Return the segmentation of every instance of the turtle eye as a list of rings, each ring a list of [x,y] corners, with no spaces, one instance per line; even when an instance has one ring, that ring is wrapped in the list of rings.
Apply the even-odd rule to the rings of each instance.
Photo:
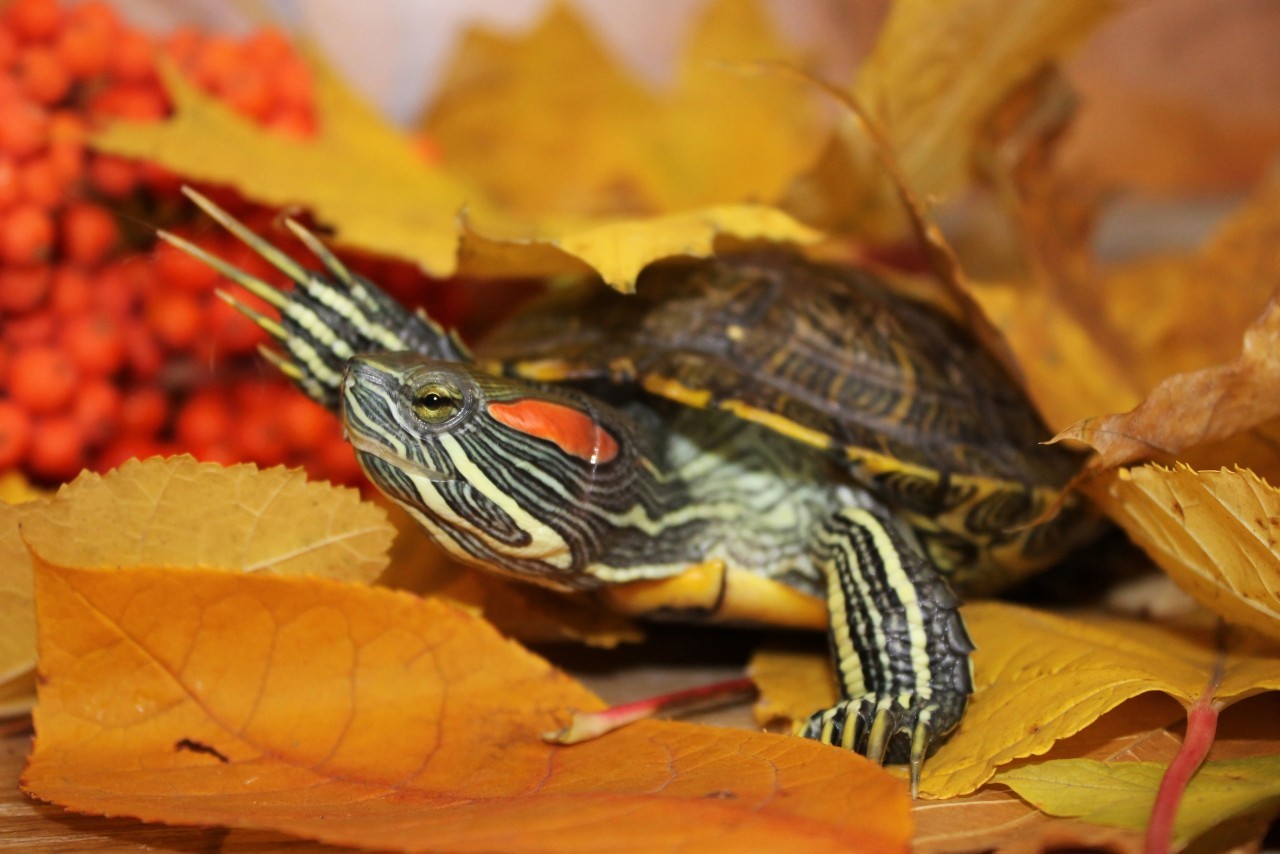
[[[413,392],[412,409],[417,416],[427,423],[438,424],[448,420],[460,410],[462,405],[461,394],[457,388],[447,384],[430,383]]]

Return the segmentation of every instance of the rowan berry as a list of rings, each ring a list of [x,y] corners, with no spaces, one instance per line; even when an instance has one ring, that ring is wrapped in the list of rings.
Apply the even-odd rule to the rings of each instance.
[[[138,319],[126,325],[125,336],[128,367],[130,374],[135,380],[150,381],[156,378],[165,364],[166,360],[165,350],[152,331],[142,320]]]
[[[64,202],[69,183],[63,176],[63,171],[55,161],[51,153],[28,160],[21,171],[20,176],[21,194],[26,201],[37,207],[52,211]]]
[[[28,202],[21,202],[6,212],[0,220],[0,258],[11,264],[20,265],[37,263],[46,259],[51,252],[54,235],[54,224],[48,212]]]
[[[78,202],[68,206],[64,212],[61,219],[63,253],[67,259],[85,266],[96,266],[113,250],[120,238],[120,232],[114,216],[101,206],[87,202]]]
[[[52,38],[57,32],[62,22],[62,13],[57,0],[15,0],[3,11],[3,19],[19,38],[30,41],[37,41]]]
[[[5,341],[17,348],[24,348],[46,344],[52,341],[56,327],[56,318],[52,311],[42,307],[34,311],[29,311],[21,315],[5,319],[3,332]]]
[[[197,295],[209,294],[221,280],[220,274],[207,264],[179,248],[168,243],[158,242],[152,257],[154,273],[160,287],[166,289],[175,289]]]
[[[71,319],[63,326],[59,336],[62,348],[70,356],[86,375],[111,376],[123,366],[127,352],[123,327],[119,321],[105,314],[89,314]]]
[[[79,267],[64,264],[55,267],[51,275],[49,305],[54,314],[61,318],[72,318],[89,312],[94,304],[93,286],[87,273]]]
[[[74,397],[72,405],[72,415],[79,425],[87,443],[98,446],[112,437],[119,430],[123,404],[123,397],[117,386],[110,380],[102,378],[87,382],[84,386]]]
[[[50,269],[43,264],[24,267],[0,267],[0,310],[15,314],[29,312],[44,303],[50,292],[51,278]]]
[[[290,393],[280,404],[279,420],[287,426],[289,442],[296,449],[310,452],[323,446],[338,437],[337,422],[333,415],[319,404],[299,393]]]
[[[200,300],[193,295],[177,291],[152,293],[145,302],[144,314],[147,325],[153,330],[159,341],[171,350],[181,351],[192,348],[201,336],[204,316]]]
[[[138,162],[115,155],[96,153],[89,159],[87,171],[90,183],[104,195],[113,198],[122,198],[134,192],[138,185],[141,173]]]
[[[117,36],[110,64],[111,71],[116,78],[127,83],[145,83],[153,81],[155,76],[155,66],[152,42],[144,33],[132,30],[125,30]]]
[[[56,348],[46,345],[33,346],[16,353],[12,360],[8,388],[12,398],[33,413],[48,413],[63,409],[69,402],[80,380],[80,374],[76,365],[67,354]]]
[[[31,419],[26,410],[11,400],[0,399],[0,470],[8,469],[19,465],[25,458],[29,447],[31,435]]]
[[[21,195],[21,184],[19,174],[19,170],[14,158],[5,154],[0,154],[0,211],[17,202]]]
[[[94,77],[106,71],[113,59],[114,36],[112,27],[89,19],[78,19],[69,23],[58,36],[54,47],[58,56],[70,74],[76,78],[82,79]]]
[[[33,425],[30,445],[27,457],[28,467],[35,475],[51,480],[70,480],[85,466],[85,435],[79,423],[70,415],[57,415],[37,419]]]
[[[6,153],[20,158],[29,156],[39,151],[47,144],[49,128],[49,115],[42,107],[24,98],[9,98],[0,103],[0,153]]]
[[[121,427],[123,432],[153,437],[159,433],[168,420],[170,407],[168,398],[160,388],[148,385],[140,385],[124,392],[121,408]]]
[[[235,425],[232,436],[232,443],[242,459],[252,460],[265,468],[284,464],[288,457],[289,446],[285,426],[272,409],[266,407],[244,413]]]
[[[196,392],[179,408],[175,421],[175,435],[180,446],[190,449],[199,456],[202,450],[221,444],[229,445],[236,419],[232,415],[229,397],[219,387],[207,387]]]
[[[35,101],[46,106],[55,104],[67,97],[72,84],[72,76],[56,52],[51,47],[33,46],[24,50],[19,57],[17,65],[18,78],[27,94]]]

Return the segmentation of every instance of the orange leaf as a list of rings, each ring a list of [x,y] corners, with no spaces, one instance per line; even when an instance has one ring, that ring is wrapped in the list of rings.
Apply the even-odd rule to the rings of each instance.
[[[465,612],[432,600],[327,580],[155,569],[88,570],[38,563],[36,581],[42,681],[35,721],[38,738],[22,780],[27,793],[84,812],[174,823],[270,828],[328,842],[404,850],[693,849],[905,850],[910,831],[906,790],[881,769],[850,753],[789,737],[671,723],[645,722],[594,742],[567,748],[543,743],[538,734],[561,722],[568,707],[599,708],[600,702],[578,684]]]

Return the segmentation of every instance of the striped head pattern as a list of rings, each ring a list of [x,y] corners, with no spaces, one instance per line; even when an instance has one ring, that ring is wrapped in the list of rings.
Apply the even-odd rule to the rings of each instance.
[[[469,365],[430,359],[411,352],[360,356],[349,362],[342,385],[342,419],[362,467],[376,486],[408,510],[438,542],[460,558],[559,589],[583,589],[599,585],[591,569],[615,544],[619,517],[661,515],[664,483],[644,455],[636,427],[627,416],[584,394],[490,375]]]

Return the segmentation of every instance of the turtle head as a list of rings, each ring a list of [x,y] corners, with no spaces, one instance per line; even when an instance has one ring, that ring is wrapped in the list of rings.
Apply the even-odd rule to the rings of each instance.
[[[342,384],[342,421],[363,469],[378,488],[409,511],[440,544],[463,559],[549,586],[568,589],[595,586],[589,569],[608,545],[612,519],[633,506],[653,471],[642,458],[635,426],[626,415],[584,394],[491,375],[469,365],[429,359],[411,352],[360,356],[349,361]]]

